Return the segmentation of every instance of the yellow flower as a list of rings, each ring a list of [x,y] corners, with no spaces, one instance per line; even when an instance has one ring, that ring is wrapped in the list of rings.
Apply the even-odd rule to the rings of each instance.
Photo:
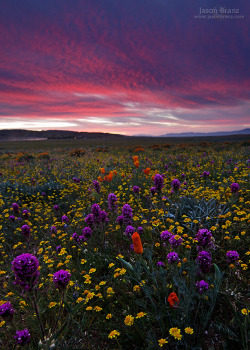
[[[183,330],[185,330],[185,333],[189,334],[193,334],[194,332],[192,328],[191,327],[187,327]]]
[[[133,291],[138,292],[140,291],[140,286],[139,285],[136,285],[133,287]]]
[[[108,267],[109,268],[113,267],[115,264],[114,263],[110,263]]]
[[[128,326],[132,326],[134,322],[134,317],[131,315],[127,315],[124,321],[125,325]]]
[[[97,270],[95,268],[91,268],[89,271],[89,274],[93,273]]]
[[[241,313],[244,315],[248,315],[248,314],[250,311],[250,310],[248,310],[245,308],[241,310]]]
[[[160,245],[160,243],[156,243],[155,246],[155,247],[159,247]]]
[[[2,327],[5,323],[5,321],[1,321],[3,322],[0,322],[0,327]]]
[[[89,311],[93,309],[91,306],[90,306],[86,308],[86,311]]]
[[[102,281],[98,284],[101,286],[106,284],[106,281]]]
[[[19,304],[22,308],[23,307],[27,306],[26,302],[24,301],[20,301]]]
[[[147,316],[147,314],[143,312],[139,312],[139,314],[138,312],[136,318],[141,318],[145,316],[146,314]]]
[[[113,317],[112,314],[107,314],[106,319],[109,319]]]
[[[172,327],[169,331],[170,335],[174,336],[175,339],[180,340],[181,340],[182,336],[180,333],[182,331],[176,327],[173,328]]]
[[[52,302],[49,304],[49,308],[55,307],[57,304],[56,302]]]
[[[117,331],[115,330],[114,330],[112,331],[111,331],[108,337],[108,338],[113,339],[111,338],[115,338],[121,334]]]
[[[94,309],[96,312],[99,312],[103,309],[101,307],[97,306],[95,306]]]
[[[164,343],[165,344],[169,342],[167,340],[162,338],[163,339],[159,339],[158,342],[160,347],[163,347]]]
[[[80,303],[83,299],[84,298],[80,297],[75,301],[78,303]]]
[[[107,294],[114,294],[114,291],[112,287],[109,287],[107,290]]]
[[[92,299],[95,294],[96,293],[91,292],[87,294],[87,298],[90,299]]]

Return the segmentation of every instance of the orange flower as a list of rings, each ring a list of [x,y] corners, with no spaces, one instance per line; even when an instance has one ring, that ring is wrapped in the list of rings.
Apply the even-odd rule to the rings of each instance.
[[[132,238],[134,246],[134,252],[138,254],[142,254],[143,253],[143,249],[141,241],[140,236],[136,231],[134,234],[133,232]]]
[[[101,173],[104,174],[105,174],[105,169],[103,168],[101,168]]]
[[[117,175],[117,171],[115,170],[113,171],[114,175]]]
[[[176,292],[175,294],[174,292],[170,294],[167,300],[170,304],[170,307],[173,308],[177,308],[179,305],[179,299],[176,294]]]
[[[144,175],[148,175],[151,169],[149,168],[147,168],[142,171],[146,174]]]
[[[102,182],[103,180],[101,176],[99,176],[98,179],[99,182]]]
[[[136,163],[134,162],[138,161],[138,156],[133,156],[133,162]]]
[[[113,174],[111,171],[110,174],[106,176],[106,180],[110,182],[113,178]]]
[[[139,166],[139,161],[135,161],[134,164],[137,169]]]

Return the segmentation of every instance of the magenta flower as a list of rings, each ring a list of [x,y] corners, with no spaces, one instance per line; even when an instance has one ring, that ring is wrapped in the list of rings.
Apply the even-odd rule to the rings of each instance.
[[[25,330],[18,331],[17,329],[16,334],[14,337],[14,338],[16,342],[16,344],[23,345],[25,345],[29,343],[31,339],[31,337],[28,329],[23,329]]]
[[[12,263],[12,271],[14,272],[15,278],[15,282],[13,283],[21,285],[24,289],[30,291],[38,281],[39,274],[40,274],[38,269],[39,265],[39,263],[38,259],[34,256],[28,253],[27,253],[20,255],[15,258]]]
[[[55,287],[59,289],[59,291],[61,291],[65,290],[70,280],[71,274],[67,271],[63,270],[59,270],[61,271],[56,272],[53,277],[53,281],[55,285]]]

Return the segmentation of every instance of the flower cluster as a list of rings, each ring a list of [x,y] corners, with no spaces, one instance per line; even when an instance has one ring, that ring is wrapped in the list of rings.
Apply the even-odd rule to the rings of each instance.
[[[39,263],[38,259],[34,256],[28,253],[27,253],[20,255],[15,258],[12,263],[12,271],[14,272],[15,278],[15,283],[20,285],[26,290],[30,291],[35,285],[38,281],[39,274],[40,274],[38,270],[39,264]]]

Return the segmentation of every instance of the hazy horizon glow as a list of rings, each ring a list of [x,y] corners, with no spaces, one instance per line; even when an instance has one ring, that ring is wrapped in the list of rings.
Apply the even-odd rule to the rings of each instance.
[[[151,1],[133,0],[122,1],[112,0],[35,0],[2,0],[0,6],[0,45],[1,49],[0,70],[0,129],[26,129],[35,130],[56,129],[95,132],[106,132],[133,135],[141,134],[160,135],[168,133],[232,131],[250,127],[249,63],[250,59],[248,14],[250,6],[248,0],[227,0],[226,4],[227,9],[239,9],[240,18],[209,19],[195,18],[200,12],[200,8],[220,9],[216,0],[187,2],[182,0],[171,2],[160,0]]]

